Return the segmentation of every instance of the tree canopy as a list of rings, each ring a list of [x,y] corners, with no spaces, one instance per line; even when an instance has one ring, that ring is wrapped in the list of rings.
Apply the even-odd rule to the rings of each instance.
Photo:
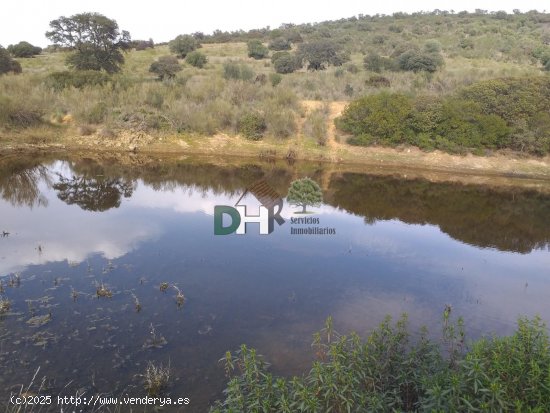
[[[198,42],[196,38],[190,35],[179,35],[174,39],[169,42],[169,48],[171,52],[175,54],[180,58],[184,58],[191,52],[195,50],[200,47],[200,43]]]
[[[158,76],[159,80],[170,79],[174,78],[178,72],[182,70],[177,58],[173,56],[161,56],[158,60],[152,63],[149,70],[151,73],[155,73]]]
[[[301,43],[298,48],[297,55],[299,60],[303,62],[305,61],[308,63],[307,70],[322,70],[326,69],[326,65],[340,66],[350,58],[346,55],[342,47],[331,39],[320,39],[305,43]]]
[[[67,58],[68,65],[78,70],[104,70],[109,73],[118,72],[124,62],[122,51],[130,47],[131,41],[129,32],[119,29],[117,22],[98,13],[82,13],[67,17],[63,16],[50,22],[51,31],[46,32],[46,37],[56,45],[68,47],[76,51]]]
[[[40,47],[34,46],[28,42],[22,41],[14,45],[9,45],[7,49],[10,54],[15,57],[21,58],[25,58],[32,57],[41,53],[42,49]]]

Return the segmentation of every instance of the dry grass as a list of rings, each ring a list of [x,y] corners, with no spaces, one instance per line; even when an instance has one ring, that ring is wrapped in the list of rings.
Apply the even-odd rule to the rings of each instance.
[[[170,379],[170,364],[167,366],[160,365],[156,365],[152,362],[148,362],[148,364],[145,373],[142,375],[144,383],[145,390],[147,391],[148,395],[154,397],[162,395],[168,386]]]

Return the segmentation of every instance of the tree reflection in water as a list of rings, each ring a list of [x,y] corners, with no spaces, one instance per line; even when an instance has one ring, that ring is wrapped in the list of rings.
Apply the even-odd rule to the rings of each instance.
[[[22,165],[12,165],[12,168],[0,171],[0,197],[13,205],[18,207],[27,206],[31,208],[41,206],[48,207],[48,199],[40,192],[39,184],[42,180],[49,189],[52,185],[51,173],[46,165],[37,165],[29,167],[27,163]]]
[[[129,198],[132,196],[134,189],[134,182],[120,178],[109,178],[101,176],[92,177],[78,176],[72,176],[72,178],[67,178],[58,173],[58,182],[52,186],[57,192],[58,198],[69,205],[77,205],[84,210],[101,212],[120,206],[122,197]]]

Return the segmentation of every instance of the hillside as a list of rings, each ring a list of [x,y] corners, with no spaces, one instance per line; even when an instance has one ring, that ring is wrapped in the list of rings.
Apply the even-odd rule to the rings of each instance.
[[[485,96],[464,97],[464,89],[472,85],[491,95],[498,92],[487,80],[502,79],[513,93],[531,94],[531,100],[545,101],[549,76],[543,65],[550,59],[550,15],[535,12],[508,14],[503,12],[489,13],[480,10],[475,13],[437,11],[410,15],[397,13],[392,16],[361,16],[335,21],[231,33],[193,34],[208,62],[200,69],[183,60],[179,61],[180,71],[172,78],[161,81],[150,70],[151,63],[172,54],[167,44],[124,52],[125,62],[120,72],[112,75],[70,71],[65,60],[72,52],[50,47],[34,58],[18,58],[23,73],[0,75],[0,146],[14,148],[23,145],[87,145],[110,150],[157,148],[164,142],[176,143],[178,149],[214,152],[228,146],[240,146],[244,155],[282,156],[360,161],[366,152],[349,145],[417,146],[428,152],[437,149],[449,152],[485,155],[504,150],[507,154],[545,156],[550,150],[550,110],[544,106],[522,103],[508,119],[484,104]],[[401,118],[391,120],[401,124],[417,122],[417,113],[424,113],[426,98],[437,107],[427,114],[446,126],[453,119],[462,132],[455,137],[439,124],[426,131],[417,125],[404,132],[390,128],[374,133],[371,126],[366,129],[356,128],[357,124],[372,125],[365,112],[352,128],[349,116],[333,125],[347,103],[364,97],[381,95],[406,99],[410,107]],[[302,58],[291,73],[277,74],[273,56],[281,52],[293,59],[313,44],[334,49],[334,54],[321,64],[320,70],[311,70],[311,58]],[[271,51],[263,58],[248,57],[247,42],[257,40],[270,47],[283,38],[292,48],[286,52]],[[482,111],[491,118],[452,118],[444,109],[458,100],[454,112],[461,114],[466,104],[472,113]],[[515,87],[536,78],[542,86],[536,92]],[[474,131],[484,137],[489,130],[494,139],[464,139]],[[264,142],[255,142],[244,138],[248,133]],[[368,116],[372,115],[372,101],[367,101]],[[390,122],[375,117],[374,122]],[[505,101],[498,104],[511,105],[516,103]]]

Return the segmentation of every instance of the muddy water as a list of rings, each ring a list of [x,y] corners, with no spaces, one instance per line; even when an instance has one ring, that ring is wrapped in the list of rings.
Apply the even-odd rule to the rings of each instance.
[[[505,185],[433,182],[427,179],[372,171],[330,170],[319,164],[285,165],[244,161],[223,164],[186,159],[117,159],[9,157],[0,161],[0,260],[1,298],[11,306],[0,317],[0,405],[37,375],[28,392],[53,395],[145,395],[142,376],[149,362],[170,366],[171,376],[167,394],[191,399],[184,411],[204,412],[221,394],[225,382],[219,358],[246,342],[269,360],[275,373],[290,375],[305,372],[311,360],[311,337],[332,314],[337,330],[367,333],[388,314],[395,316],[407,311],[413,329],[426,324],[437,337],[442,310],[447,303],[464,318],[469,336],[511,333],[518,316],[538,314],[550,321],[550,196],[545,183],[507,180]],[[307,176],[318,182],[323,191],[323,203],[306,215],[293,214],[301,209],[284,202],[281,216],[286,222],[268,235],[259,235],[259,224],[248,224],[246,235],[214,236],[214,206],[235,204],[245,190],[262,181],[284,198],[292,181]],[[300,235],[291,231],[311,227],[328,228],[332,234]],[[243,199],[250,211],[259,210],[250,192]],[[313,218],[313,224],[292,223],[292,218]],[[178,305],[178,289],[185,297],[184,305]]]

